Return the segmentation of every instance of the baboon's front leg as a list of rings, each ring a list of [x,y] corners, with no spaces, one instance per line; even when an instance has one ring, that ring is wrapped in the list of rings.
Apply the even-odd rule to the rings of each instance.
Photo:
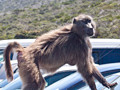
[[[91,89],[92,90],[97,90],[96,87],[93,76],[91,75],[86,76],[88,77],[83,76],[85,79],[87,83]]]
[[[95,66],[93,66],[93,75],[102,85],[108,87],[106,88],[110,88],[113,87],[117,85],[117,83],[113,83],[113,84],[108,83],[101,73],[99,72]]]
[[[91,89],[92,90],[97,90],[96,87],[93,76],[89,69],[90,68],[84,67],[80,67],[82,66],[78,65],[78,72],[80,72],[83,77]],[[82,69],[81,70],[81,68],[82,68]],[[83,70],[83,68],[84,68],[84,69]]]

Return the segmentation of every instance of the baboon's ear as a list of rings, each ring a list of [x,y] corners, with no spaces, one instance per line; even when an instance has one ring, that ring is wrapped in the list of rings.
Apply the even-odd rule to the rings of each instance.
[[[73,19],[73,23],[74,25],[77,21],[74,17]]]

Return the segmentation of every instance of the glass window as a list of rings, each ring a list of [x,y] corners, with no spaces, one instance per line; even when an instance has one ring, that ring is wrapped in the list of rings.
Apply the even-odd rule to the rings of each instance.
[[[75,72],[76,71],[67,71],[63,72],[60,72],[53,75],[52,75],[45,77],[46,83],[46,87],[61,79]]]
[[[97,52],[93,51],[92,53],[93,59],[94,57],[94,62],[97,64],[99,64],[99,52]]]
[[[3,57],[4,51],[3,49],[0,49],[0,62],[4,61]],[[13,53],[11,53],[10,57],[10,61],[11,59],[12,61]]]
[[[4,61],[3,60],[3,49],[0,49],[0,62]]]

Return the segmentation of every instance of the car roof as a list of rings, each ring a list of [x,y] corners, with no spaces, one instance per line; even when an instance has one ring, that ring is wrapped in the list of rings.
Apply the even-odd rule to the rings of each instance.
[[[10,60],[11,64],[15,64],[19,62],[16,60],[11,60],[11,62]],[[6,62],[0,62],[0,64],[4,64]]]
[[[91,38],[90,41],[92,45],[93,48],[120,48],[120,39],[100,39],[96,38],[98,39],[95,38]],[[0,40],[0,49],[4,49],[10,42],[14,42],[15,41],[21,44],[23,47],[27,47],[28,46],[36,40],[37,39],[9,39],[7,40]]]
[[[120,48],[120,39],[98,39],[94,38],[96,39],[92,38],[94,39],[90,39],[90,41],[92,45],[93,48]]]
[[[27,47],[28,46],[36,40],[34,39],[9,39],[7,40],[0,40],[0,49],[4,49],[8,44],[15,41],[19,43],[20,43],[20,45],[24,46],[22,47]]]

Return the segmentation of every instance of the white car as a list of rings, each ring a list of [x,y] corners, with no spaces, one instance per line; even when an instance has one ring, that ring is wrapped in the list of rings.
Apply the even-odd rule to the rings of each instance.
[[[119,56],[120,50],[120,39],[90,39],[92,45],[93,51],[93,53],[92,53],[96,63],[100,64],[111,63],[115,62],[119,62],[120,58]],[[10,42],[14,42],[15,41],[19,43],[24,47],[27,47],[28,46],[36,40],[34,39],[12,39],[10,40],[0,40],[0,79],[4,79],[6,78],[4,65],[3,54],[4,50]],[[11,61],[13,72],[16,72],[17,68],[16,53],[11,53],[11,56],[10,56],[12,63]]]
[[[5,63],[3,59],[3,56],[4,50],[10,42],[14,42],[15,41],[19,43],[24,47],[27,47],[28,46],[36,40],[34,39],[13,39],[9,40],[0,40],[0,81],[6,79],[6,77],[5,68],[3,67],[5,67],[4,64]],[[14,74],[17,70],[18,69],[17,62],[16,57],[17,59],[17,53],[11,53],[11,57],[10,55],[12,67],[13,72]]]

